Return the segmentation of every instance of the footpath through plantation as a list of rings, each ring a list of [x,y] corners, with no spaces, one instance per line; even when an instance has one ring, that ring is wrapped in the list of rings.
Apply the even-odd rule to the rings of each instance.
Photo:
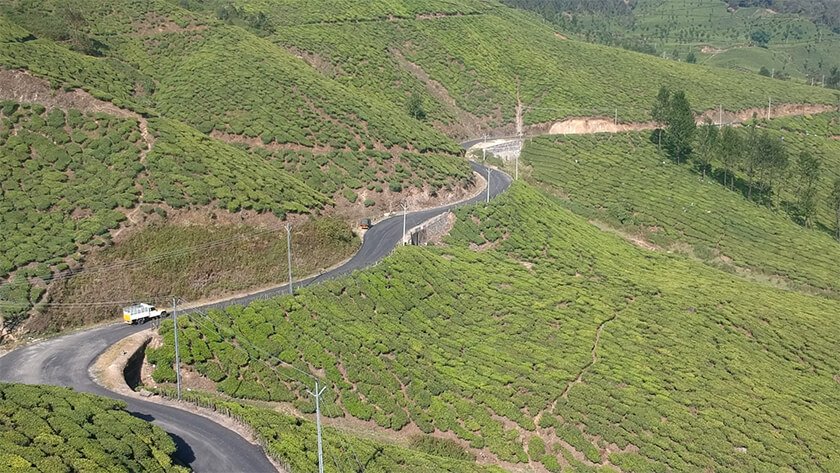
[[[420,431],[433,436],[456,438],[470,453],[500,465],[537,461],[551,471],[583,471],[612,465],[624,471],[773,471],[792,467],[830,471],[840,466],[837,450],[840,361],[835,357],[840,302],[757,285],[686,258],[645,251],[600,230],[563,208],[560,201],[525,184],[518,184],[494,202],[457,211],[458,222],[443,247],[404,247],[373,269],[285,297],[185,319],[180,339],[182,360],[215,382],[216,389],[229,396],[290,404],[300,412],[313,412],[306,371],[326,382],[326,416],[370,420],[369,429]],[[147,352],[157,381],[172,380],[172,324],[163,324],[164,346]],[[292,462],[305,453],[287,446],[280,451]]]

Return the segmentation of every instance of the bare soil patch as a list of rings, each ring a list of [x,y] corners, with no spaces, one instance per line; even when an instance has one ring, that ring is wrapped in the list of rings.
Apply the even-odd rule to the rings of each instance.
[[[647,122],[615,123],[614,119],[606,117],[577,117],[551,123],[534,124],[528,127],[529,131],[543,134],[547,129],[549,134],[579,134],[612,133],[652,130],[657,128],[658,124],[654,122]],[[767,118],[768,114],[767,108],[750,108],[732,112],[733,111],[708,110],[696,116],[696,122],[701,125],[708,118],[713,124],[739,124],[754,117],[761,118]],[[779,104],[771,107],[769,115],[771,119],[790,116],[805,116],[828,112],[834,110],[834,106],[822,104]]]
[[[636,123],[616,123],[612,120],[604,118],[573,118],[554,123],[549,130],[549,134],[583,134],[606,133],[612,133],[647,130],[656,128],[656,124],[652,122]]]
[[[603,222],[594,220],[590,220],[589,223],[597,227],[603,231],[614,234],[641,248],[651,251],[658,251],[662,249],[646,240],[643,235],[637,234],[632,234],[622,231]]]

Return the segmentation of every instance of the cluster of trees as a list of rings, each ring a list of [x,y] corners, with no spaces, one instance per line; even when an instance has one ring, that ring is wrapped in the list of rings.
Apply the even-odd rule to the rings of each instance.
[[[771,9],[778,12],[799,14],[805,16],[815,22],[826,26],[832,29],[835,33],[840,33],[840,9],[836,0],[725,0],[728,5],[733,8],[744,7],[755,7]]]
[[[806,150],[795,157],[791,157],[783,138],[761,129],[754,123],[746,126],[744,132],[733,127],[716,125],[708,118],[698,127],[695,121],[690,104],[683,91],[671,91],[665,87],[661,87],[651,112],[652,119],[664,126],[654,131],[653,139],[664,148],[669,157],[678,163],[693,160],[704,177],[713,172],[713,163],[717,163],[720,177],[724,186],[734,190],[739,182],[739,173],[745,177],[746,197],[752,200],[756,195],[768,205],[772,203],[773,185],[783,178],[791,178],[796,180],[797,201],[793,209],[794,217],[809,228],[818,209],[818,197],[817,192],[822,170],[821,160]]]

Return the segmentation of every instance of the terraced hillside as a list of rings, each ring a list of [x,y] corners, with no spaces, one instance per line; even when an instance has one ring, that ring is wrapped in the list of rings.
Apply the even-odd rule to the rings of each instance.
[[[799,468],[830,471],[839,464],[834,443],[839,418],[837,385],[840,367],[834,354],[840,304],[829,299],[766,287],[683,257],[642,250],[593,226],[564,208],[562,201],[520,182],[495,202],[458,211],[456,226],[442,247],[404,247],[374,269],[281,298],[223,312],[190,315],[180,338],[183,359],[226,395],[272,402],[312,413],[312,401],[304,389],[311,383],[304,371],[327,382],[328,425],[346,429],[363,429],[395,440],[418,430],[440,438],[452,438],[483,461],[514,469],[541,465],[550,471],[736,471]],[[158,382],[172,380],[172,326],[163,325],[164,346],[147,352]]]
[[[444,130],[464,136],[480,136],[485,129],[514,124],[517,96],[524,106],[524,124],[538,124],[575,116],[604,116],[613,118],[616,111],[621,122],[647,120],[649,107],[661,83],[686,91],[698,111],[722,107],[732,110],[766,106],[768,95],[776,103],[836,103],[835,97],[827,91],[731,71],[694,66],[559,37],[550,26],[530,16],[492,1],[460,8],[432,3],[396,2],[393,15],[373,16],[361,21],[340,9],[324,8],[320,16],[296,16],[289,2],[253,2],[235,1],[229,3],[247,11],[262,13],[277,26],[266,34],[268,39],[294,52],[327,75],[344,84],[352,85],[372,96],[408,107],[414,95],[420,96],[429,119]],[[407,14],[397,6],[409,4],[427,6],[428,14]]]
[[[217,296],[286,280],[286,251],[273,245],[284,220],[295,220],[296,240],[312,259],[296,260],[296,271],[314,271],[344,259],[359,243],[350,233],[349,222],[393,210],[398,200],[409,199],[416,207],[459,198],[473,186],[473,176],[455,143],[387,102],[373,100],[328,78],[287,52],[241,28],[191,13],[164,1],[141,3],[58,2],[8,2],[0,6],[0,100],[0,141],[4,159],[0,280],[0,311],[6,329],[21,322],[37,307],[32,329],[57,329],[113,315],[114,306],[97,307],[83,317],[56,304],[167,298],[176,293],[187,298]],[[240,243],[254,233],[259,236],[239,259],[227,258],[234,252],[203,254],[200,249]],[[162,258],[178,283],[149,289]],[[245,277],[242,271],[272,263],[272,271]],[[125,243],[131,251],[109,250],[113,243]],[[114,267],[122,269],[120,278],[107,277]],[[210,231],[187,233],[196,225]],[[68,278],[81,269],[86,278]],[[332,228],[334,216],[343,228]],[[152,237],[169,233],[170,239]]]
[[[665,158],[646,133],[537,138],[526,146],[521,160],[532,168],[530,178],[565,199],[569,208],[590,219],[617,230],[640,245],[687,253],[725,269],[787,287],[819,289],[837,295],[838,283],[835,261],[840,257],[840,245],[833,237],[837,217],[829,202],[832,184],[840,175],[840,142],[830,137],[838,131],[838,114],[823,114],[816,117],[772,120],[765,126],[774,138],[783,138],[789,151],[792,166],[776,186],[771,207],[749,201],[744,193],[729,190],[720,183],[720,174],[706,179],[686,165],[680,166]],[[786,210],[794,205],[800,180],[795,176],[796,158],[805,149],[822,161],[822,174],[816,193],[817,211],[813,230],[797,223]],[[739,172],[741,183],[747,178]]]
[[[185,472],[189,469],[173,465],[173,455],[176,449],[174,441],[161,429],[126,413],[124,403],[87,394],[76,393],[67,388],[0,383],[0,449],[0,467],[5,471],[42,471],[59,472],[82,471],[124,471]]]

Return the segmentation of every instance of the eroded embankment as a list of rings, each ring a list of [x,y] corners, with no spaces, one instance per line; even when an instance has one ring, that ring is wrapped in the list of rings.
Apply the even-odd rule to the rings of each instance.
[[[652,130],[659,125],[655,122],[616,122],[614,118],[604,117],[577,117],[554,122],[538,124],[527,127],[528,131],[540,134],[578,134],[611,133]],[[707,120],[714,124],[739,124],[754,118],[777,118],[793,116],[803,116],[819,114],[835,110],[836,106],[821,104],[781,104],[770,108],[769,113],[767,108],[750,108],[737,111],[717,110],[708,110],[696,116],[697,123],[702,124]]]

